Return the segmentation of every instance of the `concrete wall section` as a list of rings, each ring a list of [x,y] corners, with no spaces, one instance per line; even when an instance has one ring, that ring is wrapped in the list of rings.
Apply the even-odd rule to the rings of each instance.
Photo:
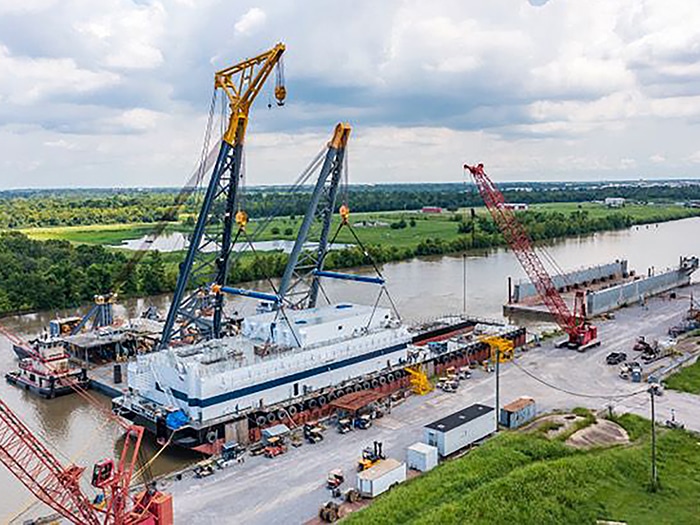
[[[552,278],[554,284],[560,292],[568,288],[578,285],[582,285],[612,278],[617,278],[628,275],[628,264],[627,260],[619,260],[609,263],[580,269],[560,275],[554,275]],[[522,281],[514,285],[512,301],[517,303],[529,297],[536,296],[538,293],[534,285],[529,281]]]
[[[639,302],[643,298],[647,298],[690,283],[691,274],[681,269],[675,269],[667,272],[595,292],[588,292],[587,297],[587,312],[589,316],[595,316],[621,307]]]

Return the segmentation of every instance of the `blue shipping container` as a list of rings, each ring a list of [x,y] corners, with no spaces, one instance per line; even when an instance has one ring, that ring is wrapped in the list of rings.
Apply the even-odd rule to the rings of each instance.
[[[536,415],[536,404],[533,398],[526,397],[522,397],[502,407],[499,414],[499,424],[507,428],[516,428],[533,419]]]

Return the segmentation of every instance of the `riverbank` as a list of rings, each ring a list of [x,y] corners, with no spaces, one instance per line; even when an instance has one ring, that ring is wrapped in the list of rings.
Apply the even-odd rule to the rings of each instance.
[[[453,212],[445,210],[439,213],[422,213],[418,211],[396,210],[398,211],[352,213],[351,221],[362,233],[362,241],[371,244],[387,244],[398,247],[416,246],[416,238],[441,238],[445,243],[458,238],[460,234],[455,226],[461,221],[467,221],[468,209],[461,209]],[[700,209],[668,204],[646,205],[633,204],[620,208],[612,208],[596,203],[560,202],[556,203],[533,204],[524,215],[540,212],[559,214],[569,217],[575,212],[583,213],[591,220],[605,219],[611,216],[628,216],[632,224],[642,224],[675,220],[700,215]],[[126,241],[144,238],[156,227],[154,223],[135,222],[124,224],[104,224],[27,228],[16,230],[35,240],[65,240],[78,244],[102,245],[108,247],[117,247]],[[294,239],[303,217],[293,215],[273,218],[264,232],[257,232],[258,219],[252,217],[248,230],[259,241]],[[191,231],[192,226],[188,221],[168,223],[162,234]],[[351,243],[355,240],[346,232],[341,232],[337,241]],[[484,207],[473,208],[477,216],[487,219],[489,215]],[[339,219],[336,215],[333,226],[338,227]],[[406,222],[405,227],[398,227],[402,219]],[[172,251],[166,248],[160,251]],[[140,243],[133,243],[139,248]]]
[[[0,243],[0,255],[5,261],[5,277],[0,284],[0,313],[35,311],[39,309],[72,307],[90,301],[95,294],[119,289],[121,297],[137,297],[169,292],[174,289],[179,265],[184,256],[184,251],[154,252],[124,273],[134,252],[100,245],[106,240],[110,243],[146,235],[147,225],[140,223],[131,229],[125,226],[44,228],[26,231],[30,235],[45,239],[38,244],[14,239]],[[418,256],[441,255],[465,253],[469,256],[481,256],[487,250],[504,247],[504,240],[485,210],[477,209],[474,219],[467,213],[441,213],[393,212],[353,214],[350,221],[372,260],[377,264],[410,260]],[[554,203],[534,206],[519,216],[535,240],[553,242],[599,232],[623,230],[632,226],[672,221],[700,215],[700,209],[671,206],[631,205],[619,210],[592,203]],[[278,251],[253,253],[249,251],[235,256],[239,259],[231,268],[229,279],[231,284],[281,277],[288,255]],[[354,246],[330,252],[326,259],[326,269],[354,268],[368,265],[370,261],[347,228],[341,228],[335,242]],[[259,241],[279,239],[292,241],[300,223],[301,217],[277,217],[261,234],[256,234],[257,225],[253,220],[249,227],[250,236]],[[166,234],[178,233],[184,224],[168,224]],[[53,240],[71,240],[58,249]],[[335,216],[332,231],[337,231],[339,218]],[[0,238],[7,240],[7,233]]]

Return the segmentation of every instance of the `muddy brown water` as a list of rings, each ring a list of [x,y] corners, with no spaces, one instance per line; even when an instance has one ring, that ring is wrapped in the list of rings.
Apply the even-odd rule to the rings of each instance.
[[[74,395],[51,400],[42,400],[10,386],[4,381],[0,381],[0,396],[22,419],[64,464],[74,461],[91,469],[94,462],[105,457],[112,457],[119,449],[121,434],[120,428],[105,418],[101,412]],[[562,269],[568,269],[607,262],[619,258],[627,258],[631,268],[643,275],[652,265],[658,271],[677,264],[681,255],[700,255],[700,217],[661,224],[635,227],[623,231],[607,232],[555,242],[547,248]],[[461,311],[463,306],[465,264],[461,255],[419,259],[383,265],[381,269],[389,290],[402,316],[411,321],[426,319],[451,311]],[[485,317],[500,318],[502,304],[507,296],[507,277],[523,278],[524,274],[513,254],[507,250],[500,249],[481,254],[471,254],[466,258],[467,310],[470,314]],[[4,467],[0,467],[0,523],[5,523],[34,500],[32,496]],[[378,291],[373,285],[336,281],[324,282],[324,290],[330,299],[374,303]],[[4,325],[19,334],[34,335],[56,315],[74,315],[76,310],[38,313],[2,319]],[[197,460],[198,456],[170,449],[160,456],[151,467],[155,475],[177,469]],[[164,312],[169,303],[169,295],[127,301],[117,305],[116,316],[131,316],[153,304]],[[8,340],[1,338],[0,343],[0,369],[3,374],[17,365]],[[255,305],[244,298],[228,303],[229,308],[245,312],[253,311]],[[145,447],[145,456],[150,457],[158,447],[148,438]],[[248,285],[260,289],[270,289],[265,281]],[[100,398],[106,407],[110,405],[106,398]],[[372,273],[370,269],[364,268],[359,272]],[[35,505],[32,514],[41,510]],[[83,314],[89,306],[79,309]]]

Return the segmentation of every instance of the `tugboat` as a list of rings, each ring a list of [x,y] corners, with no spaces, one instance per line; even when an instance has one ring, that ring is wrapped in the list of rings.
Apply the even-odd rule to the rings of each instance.
[[[19,370],[9,372],[4,376],[8,383],[48,399],[71,393],[77,388],[87,389],[89,385],[86,369],[73,366],[70,362],[70,357],[61,343],[37,345],[33,347],[27,345],[23,346],[23,354],[27,356],[19,360]]]

